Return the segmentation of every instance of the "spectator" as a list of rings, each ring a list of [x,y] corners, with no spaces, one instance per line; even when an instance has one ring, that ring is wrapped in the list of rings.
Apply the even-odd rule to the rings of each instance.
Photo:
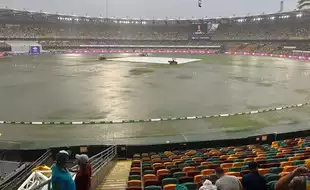
[[[243,175],[242,184],[245,190],[267,190],[266,182],[265,178],[258,173],[258,164],[255,162],[251,162],[248,164],[250,171],[250,173],[244,176]]]
[[[307,179],[309,175],[308,173],[309,171],[308,169],[310,166],[310,160],[306,160],[305,163],[308,168],[305,167],[299,167],[294,170],[294,171],[280,179],[276,184],[275,187],[276,190],[306,190],[310,189],[309,185],[307,185],[307,181],[309,181],[309,179]]]
[[[215,169],[217,177],[219,178],[216,182],[215,184],[218,190],[243,190],[243,188],[238,178],[234,176],[226,175],[221,167],[219,167]]]
[[[217,187],[215,185],[214,186],[210,180],[206,179],[203,183],[203,185],[198,189],[201,190],[217,190]]]
[[[69,158],[69,154],[67,151],[61,150],[63,151],[58,152],[56,156],[56,162],[52,167],[52,186],[53,190],[76,190],[75,184],[70,173],[66,167],[66,163],[68,162]]]
[[[77,153],[76,157],[78,164],[79,169],[78,167],[77,173],[75,179],[76,190],[90,190],[91,186],[91,181],[92,171],[88,156],[85,154],[78,155]]]

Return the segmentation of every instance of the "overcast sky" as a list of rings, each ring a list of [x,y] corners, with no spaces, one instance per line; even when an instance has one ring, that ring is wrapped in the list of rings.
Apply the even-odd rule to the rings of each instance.
[[[120,18],[128,17],[133,18],[166,18],[164,17],[173,18],[189,18],[196,17],[200,18],[205,16],[210,17],[215,17],[222,16],[222,17],[235,15],[238,16],[242,16],[249,14],[273,13],[279,11],[280,7],[280,0],[202,0],[202,8],[198,8],[198,0],[108,0],[108,16]],[[86,13],[90,16],[106,16],[106,0],[0,0],[0,6],[18,9],[23,9],[39,11],[40,10],[53,13],[57,12],[67,14],[86,15]],[[284,0],[284,10],[287,11],[296,9],[297,0]]]

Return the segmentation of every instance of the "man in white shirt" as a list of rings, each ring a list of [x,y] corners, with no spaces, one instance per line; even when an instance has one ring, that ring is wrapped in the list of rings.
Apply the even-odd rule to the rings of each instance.
[[[219,167],[215,169],[217,177],[220,178],[216,181],[215,185],[216,185],[218,190],[243,190],[241,183],[238,178],[234,176],[226,175],[224,171],[221,167]]]

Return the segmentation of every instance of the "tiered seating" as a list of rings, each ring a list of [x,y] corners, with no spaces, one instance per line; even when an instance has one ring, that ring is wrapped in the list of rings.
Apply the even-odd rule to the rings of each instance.
[[[128,180],[128,190],[144,189],[153,190],[174,190],[177,184],[183,184],[190,190],[194,190],[198,189],[206,178],[210,179],[214,183],[217,179],[214,168],[222,167],[227,174],[236,176],[241,180],[244,175],[250,172],[248,169],[248,163],[254,161],[259,164],[259,173],[265,176],[267,182],[270,189],[272,189],[277,180],[291,172],[299,166],[304,165],[306,159],[310,158],[310,138],[298,138],[282,141],[277,141],[272,143],[272,145],[251,145],[236,147],[227,147],[218,149],[214,148],[184,151],[168,151],[161,153],[149,153],[135,154],[133,160],[132,168]]]

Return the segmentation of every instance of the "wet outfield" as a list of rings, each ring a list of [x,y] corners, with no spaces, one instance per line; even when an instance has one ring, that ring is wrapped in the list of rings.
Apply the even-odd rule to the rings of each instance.
[[[262,57],[216,55],[170,55],[176,57],[203,59],[201,61],[179,65],[164,65],[145,63],[137,63],[105,61],[99,61],[97,55],[42,55],[40,56],[23,56],[0,59],[0,120],[29,121],[79,121],[133,119],[143,119],[163,117],[196,116],[239,112],[302,103],[310,101],[310,66],[309,62],[276,58]],[[295,131],[309,128],[310,116],[310,106],[304,107],[251,115],[183,121],[175,121],[148,123],[89,125],[18,125],[0,124],[0,147],[20,147],[35,148],[53,146],[111,143],[144,144],[206,140],[240,137],[263,133]],[[170,56],[166,54],[152,56]]]

